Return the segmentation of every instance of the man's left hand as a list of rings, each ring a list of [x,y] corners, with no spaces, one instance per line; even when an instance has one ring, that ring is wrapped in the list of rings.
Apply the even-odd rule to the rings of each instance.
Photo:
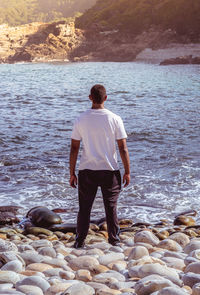
[[[74,188],[76,188],[77,184],[77,178],[75,174],[73,175],[71,175],[70,180],[70,186]]]

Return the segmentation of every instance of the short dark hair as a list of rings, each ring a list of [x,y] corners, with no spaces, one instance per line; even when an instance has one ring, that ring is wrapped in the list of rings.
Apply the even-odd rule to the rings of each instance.
[[[99,104],[103,103],[104,99],[105,101],[106,94],[106,90],[104,86],[99,84],[94,85],[91,89],[90,94],[92,97],[93,102]]]

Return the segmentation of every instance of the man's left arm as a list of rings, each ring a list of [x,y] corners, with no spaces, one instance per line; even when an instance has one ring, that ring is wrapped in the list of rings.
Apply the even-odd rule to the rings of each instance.
[[[80,140],[71,139],[73,140],[71,140],[70,157],[70,185],[71,187],[76,188],[77,182],[77,177],[75,172],[77,159],[80,146]]]
[[[124,171],[123,179],[124,187],[128,186],[130,182],[130,162],[128,150],[126,142],[126,138],[118,140],[117,141],[117,142],[120,154],[123,164],[125,172]]]

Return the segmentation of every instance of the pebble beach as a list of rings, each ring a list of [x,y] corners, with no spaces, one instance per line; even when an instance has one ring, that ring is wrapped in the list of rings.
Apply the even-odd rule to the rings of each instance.
[[[59,231],[53,232],[44,228],[34,227],[30,228],[28,233],[17,226],[4,226],[0,228],[0,294],[37,295],[80,295],[110,295],[114,294],[133,295],[185,295],[189,294],[200,295],[200,229],[195,225],[187,226],[192,223],[192,218],[186,216],[184,220],[189,224],[178,225],[162,223],[153,226],[141,225],[130,226],[131,220],[120,220],[121,231],[120,236],[121,243],[117,246],[110,245],[107,241],[106,223],[104,222],[100,227],[91,223],[85,246],[79,249],[73,249],[75,237],[73,232],[64,233]]]

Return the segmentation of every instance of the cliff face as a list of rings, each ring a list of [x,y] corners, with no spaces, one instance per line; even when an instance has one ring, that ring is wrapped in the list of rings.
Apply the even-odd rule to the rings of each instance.
[[[171,42],[175,42],[176,38],[175,34],[171,31],[156,31],[152,29],[137,36],[129,34],[123,34],[117,30],[107,31],[103,31],[93,28],[90,30],[83,30],[75,28],[74,23],[58,22],[50,24],[40,23],[35,23],[14,27],[10,27],[7,25],[0,25],[0,63],[29,62],[46,62],[55,60],[84,61],[134,61],[137,55],[146,48],[158,48],[168,46]]]
[[[80,29],[75,29],[74,23],[57,22],[57,23],[48,24],[40,23],[33,23],[16,27],[10,27],[7,25],[0,25],[0,62],[10,63],[17,62],[25,61],[29,62],[36,61],[42,61],[46,62],[52,60],[68,60],[72,51],[82,43],[84,39],[83,33]]]

